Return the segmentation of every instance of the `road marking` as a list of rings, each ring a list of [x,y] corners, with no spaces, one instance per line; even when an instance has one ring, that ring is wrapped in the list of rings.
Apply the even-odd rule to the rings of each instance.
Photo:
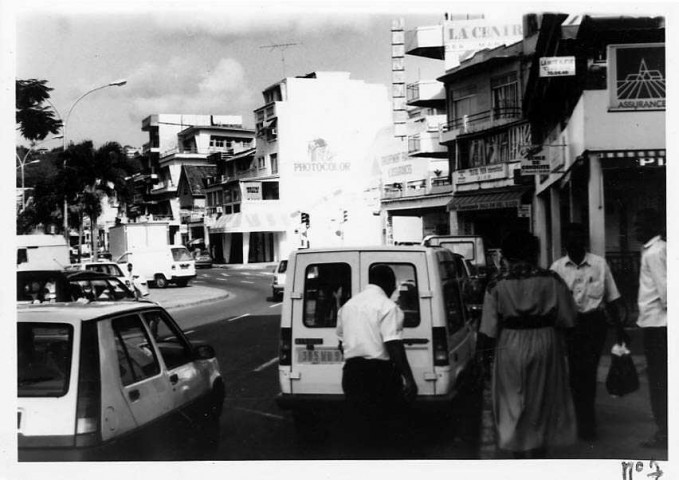
[[[193,333],[196,331],[192,329],[190,330],[188,330],[184,331],[184,334],[188,334]]]
[[[237,317],[236,317],[226,320],[230,322],[235,320],[249,316],[250,316],[250,313],[246,313],[246,314],[241,315]]]
[[[268,306],[270,307],[268,308],[274,308],[279,306],[282,305],[282,302],[278,303]]]
[[[251,281],[241,280],[240,283],[254,284],[256,282]]]
[[[219,274],[225,277],[229,277],[230,275],[226,273],[221,273]]]
[[[221,278],[217,277],[216,279],[215,277],[215,280],[226,281],[227,281],[229,280],[225,278]]]
[[[270,360],[259,366],[253,370],[253,372],[257,372],[261,371],[270,366],[278,362],[278,357],[275,357]]]
[[[240,407],[231,407],[235,410],[238,410],[263,416],[276,419],[282,420],[286,420],[286,418],[282,416],[269,413],[251,409]]]

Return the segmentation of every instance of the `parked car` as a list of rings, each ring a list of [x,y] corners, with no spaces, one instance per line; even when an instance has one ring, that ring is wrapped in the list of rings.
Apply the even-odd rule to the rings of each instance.
[[[193,256],[195,263],[195,268],[211,268],[213,263],[213,259],[208,250],[204,249],[197,252]]]
[[[136,298],[134,293],[122,282],[117,278],[103,273],[84,271],[40,270],[36,271],[17,271],[17,304],[76,302],[80,301],[111,301],[132,300]]]
[[[369,269],[376,264],[388,265],[395,272],[397,287],[392,297],[404,312],[403,343],[419,392],[414,405],[416,409],[435,409],[451,413],[452,400],[475,375],[474,361],[477,331],[475,319],[468,314],[461,290],[459,264],[451,251],[439,247],[376,247],[297,250],[289,256],[286,287],[292,292],[284,297],[281,318],[279,358],[279,377],[280,393],[276,400],[280,408],[291,409],[297,430],[303,437],[323,424],[315,417],[324,407],[337,408],[344,400],[341,382],[344,358],[336,337],[337,312],[346,301],[367,286]]]
[[[286,278],[286,272],[287,268],[288,260],[282,260],[274,269],[272,279],[272,295],[274,299],[282,299],[285,286]]]
[[[148,285],[145,279],[135,274],[131,279],[128,271],[124,272],[117,263],[110,261],[101,261],[91,262],[87,261],[70,265],[66,270],[73,271],[89,271],[103,273],[117,278],[127,286],[132,291],[137,291],[137,295],[141,297],[145,297],[149,295]]]
[[[20,461],[153,459],[156,451],[178,445],[181,453],[192,440],[201,448],[214,447],[219,438],[219,420],[224,398],[224,384],[213,348],[208,345],[190,342],[168,313],[161,306],[144,302],[32,305],[18,311],[18,452]]]

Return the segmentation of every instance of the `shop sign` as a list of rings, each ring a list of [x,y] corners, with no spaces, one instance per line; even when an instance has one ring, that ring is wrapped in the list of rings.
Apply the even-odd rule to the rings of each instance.
[[[456,171],[454,172],[455,184],[465,184],[492,180],[505,179],[508,175],[508,170],[506,162],[501,164],[491,165]]]
[[[539,77],[545,77],[575,76],[575,56],[563,56],[561,57],[541,57],[539,60]]]
[[[453,20],[444,22],[443,29],[446,69],[457,66],[463,58],[468,58],[476,52],[485,49],[495,48],[501,45],[510,45],[523,39],[523,26],[521,21],[515,22],[491,22],[485,19]]]
[[[520,172],[521,170],[521,175],[545,175],[549,174],[551,169],[549,160],[547,159],[545,155],[534,155],[527,158],[523,158],[521,161]]]
[[[646,44],[608,45],[608,75],[609,111],[641,111],[666,110],[666,76],[665,47],[664,43],[648,43]]]
[[[262,188],[260,182],[242,182],[242,190],[243,194],[242,198],[246,201],[253,201],[262,200]]]
[[[456,207],[456,211],[484,210],[502,209],[509,208],[518,208],[520,204],[518,199],[511,199],[509,200],[495,200],[479,201],[475,203],[466,204]]]
[[[517,207],[517,217],[520,218],[531,218],[532,210],[532,205],[528,204],[524,205],[522,204]]]

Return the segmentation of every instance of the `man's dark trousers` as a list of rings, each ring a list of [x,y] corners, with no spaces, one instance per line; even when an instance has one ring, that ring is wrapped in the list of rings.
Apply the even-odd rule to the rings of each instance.
[[[396,440],[395,424],[400,420],[403,405],[402,386],[402,379],[393,364],[389,361],[359,358],[347,359],[343,371],[342,386],[346,399],[346,427],[348,440],[358,456],[368,456],[372,453],[379,456],[389,449],[390,443]]]
[[[596,436],[595,402],[597,379],[597,371],[607,333],[608,325],[603,310],[597,310],[592,312],[579,313],[577,319],[575,328],[571,331],[568,337],[568,343],[570,382],[577,421],[578,434],[581,438],[592,439]]]
[[[658,432],[662,435],[667,435],[668,428],[667,423],[667,385],[668,365],[667,342],[667,327],[644,327],[642,330],[645,353],[647,361],[647,370],[652,411],[655,420],[658,427]]]

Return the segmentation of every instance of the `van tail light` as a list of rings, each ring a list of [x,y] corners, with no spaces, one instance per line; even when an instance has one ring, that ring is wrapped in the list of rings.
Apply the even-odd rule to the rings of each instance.
[[[292,346],[292,328],[281,328],[280,340],[279,345],[279,365],[286,366],[291,366]]]
[[[445,327],[434,327],[432,330],[433,346],[434,362],[434,366],[445,366],[449,365],[449,358],[447,338]]]
[[[83,324],[81,339],[81,352],[79,366],[76,417],[76,447],[84,447],[98,443],[100,439],[101,393],[100,361],[99,356],[97,328],[96,323]]]

